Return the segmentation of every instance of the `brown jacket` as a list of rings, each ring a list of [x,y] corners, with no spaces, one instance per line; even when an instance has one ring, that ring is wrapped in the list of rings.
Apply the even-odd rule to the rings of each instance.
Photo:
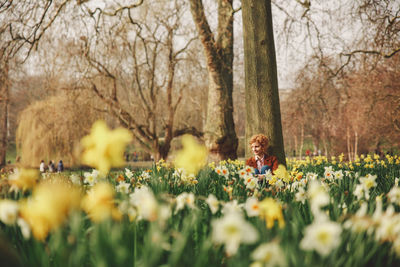
[[[262,165],[266,165],[270,166],[272,174],[278,167],[278,163],[279,165],[277,158],[274,156],[272,156],[264,154],[264,164]],[[246,160],[246,165],[250,166],[254,168],[257,168],[257,163],[254,156]]]

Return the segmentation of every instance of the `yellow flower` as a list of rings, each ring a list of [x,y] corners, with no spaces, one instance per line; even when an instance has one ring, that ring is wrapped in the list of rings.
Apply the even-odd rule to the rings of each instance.
[[[90,135],[84,137],[81,141],[83,148],[82,159],[82,163],[86,164],[99,170],[103,174],[107,174],[111,167],[121,167],[124,163],[123,153],[127,144],[132,141],[132,135],[127,129],[121,128],[110,130],[104,121],[99,120],[93,124]]]
[[[289,173],[287,171],[285,166],[281,164],[279,164],[277,169],[274,171],[274,175],[278,178],[283,180],[284,182],[289,183],[291,179],[291,177]]]
[[[71,210],[79,207],[80,201],[80,190],[64,181],[60,180],[53,180],[51,183],[47,181],[40,184],[34,189],[30,200],[22,202],[20,211],[22,218],[30,225],[34,237],[39,240],[44,240],[48,234],[48,232],[57,228],[64,222]]]
[[[189,135],[183,135],[182,140],[183,150],[178,151],[177,155],[175,159],[175,166],[178,168],[182,168],[186,170],[188,174],[195,174],[206,164],[207,154],[207,149],[202,145],[198,144],[194,137]]]
[[[100,222],[110,217],[116,220],[120,220],[122,216],[119,210],[115,207],[114,202],[114,191],[111,185],[105,182],[102,182],[97,184],[93,187],[91,191],[89,191],[82,201],[82,207],[85,212],[87,212],[92,221],[96,222]]]
[[[266,198],[260,202],[259,205],[259,211],[260,217],[266,221],[266,227],[270,229],[274,226],[274,223],[276,219],[279,223],[279,227],[282,228],[285,224],[283,216],[282,209],[281,205],[273,199],[271,198]]]
[[[15,173],[9,176],[9,183],[10,183],[12,187],[18,187],[16,188],[21,189],[24,191],[31,188],[35,186],[38,178],[39,177],[39,173],[37,170],[33,169],[18,169]]]

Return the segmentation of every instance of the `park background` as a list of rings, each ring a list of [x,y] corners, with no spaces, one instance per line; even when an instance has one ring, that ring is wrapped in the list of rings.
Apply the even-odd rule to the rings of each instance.
[[[217,109],[223,109],[225,122],[219,125],[226,131],[219,134],[233,140],[225,145],[237,150],[223,153],[216,159],[243,157],[248,146],[246,140],[246,111],[251,106],[267,105],[265,101],[246,104],[242,14],[240,1],[233,1],[232,10],[224,11],[223,1],[204,1],[204,5],[190,7],[190,1],[161,1],[37,1],[5,1],[0,8],[1,30],[1,130],[0,163],[14,162],[18,156],[25,165],[37,166],[42,158],[46,161],[62,159],[68,165],[77,163],[75,151],[81,138],[88,133],[93,122],[102,118],[111,127],[123,126],[130,129],[135,138],[128,152],[137,152],[142,160],[166,158],[179,146],[179,137],[186,133],[192,134],[209,143],[214,141],[207,134],[218,131],[211,123]],[[357,154],[397,152],[400,143],[399,20],[399,1],[393,1],[303,1],[290,1],[272,0],[272,12],[282,129],[286,156],[302,157],[306,150],[328,156],[343,154],[351,161]],[[211,62],[223,70],[216,75],[228,75],[225,95],[219,98],[209,90],[216,83],[210,70]],[[196,12],[206,16],[204,35],[199,35],[194,20]],[[213,55],[203,41],[208,35],[216,51],[223,51],[218,60],[212,60]]]

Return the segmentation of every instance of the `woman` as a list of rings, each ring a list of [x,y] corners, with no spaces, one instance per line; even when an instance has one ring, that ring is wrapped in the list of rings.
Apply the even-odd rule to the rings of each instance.
[[[251,138],[249,143],[254,156],[246,160],[246,165],[253,167],[255,169],[255,173],[259,178],[261,180],[266,172],[271,169],[272,174],[278,167],[278,161],[276,157],[272,155],[267,155],[267,150],[269,146],[269,141],[267,137],[262,134],[257,134]]]

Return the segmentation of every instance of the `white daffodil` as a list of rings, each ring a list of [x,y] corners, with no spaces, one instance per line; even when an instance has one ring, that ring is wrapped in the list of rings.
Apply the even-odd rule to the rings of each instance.
[[[10,200],[6,199],[7,200],[1,200],[0,203],[0,221],[1,221],[6,224],[10,225],[15,223],[18,217],[19,206],[17,202],[15,201]]]
[[[22,235],[25,239],[29,239],[31,235],[31,229],[29,225],[24,219],[20,218],[17,219],[17,224],[20,228]]]
[[[71,174],[70,177],[71,182],[76,185],[81,185],[81,180],[80,176],[79,176],[76,174]]]
[[[193,208],[195,207],[194,204],[195,197],[193,193],[192,192],[188,193],[186,192],[184,192],[182,193],[176,197],[176,204],[175,213],[176,213],[181,210],[186,206]]]
[[[376,181],[377,177],[376,175],[367,174],[365,177],[360,177],[360,179],[359,179],[361,183],[362,184],[366,187],[365,188],[369,190],[370,189],[373,187],[376,187],[377,185]]]
[[[369,200],[369,191],[364,184],[357,184],[355,190],[354,189],[353,194],[358,198],[356,199],[361,200],[362,198],[366,198],[364,199]]]
[[[97,183],[98,179],[99,173],[97,170],[93,170],[90,174],[90,172],[85,172],[84,175],[84,183],[86,184],[90,184],[88,185],[92,186]]]
[[[258,179],[256,178],[251,178],[250,181],[247,182],[246,187],[248,189],[252,190],[256,188],[258,184]]]
[[[307,195],[311,203],[311,208],[314,214],[318,212],[320,208],[329,204],[330,203],[330,199],[329,195],[324,187],[320,182],[316,181],[312,181],[309,186],[308,190],[307,191]]]
[[[241,209],[242,204],[238,204],[237,200],[233,200],[233,201],[228,202],[223,205],[222,212],[224,214],[228,214],[233,212],[237,212],[241,213],[242,211],[242,207]]]
[[[273,267],[282,266],[286,266],[285,256],[282,249],[277,242],[271,242],[269,243],[264,243],[260,245],[255,249],[251,255],[251,258],[256,262],[261,263],[260,267],[261,266],[269,266]]]
[[[126,168],[125,169],[125,174],[128,179],[131,179],[133,177],[133,173],[130,169]]]
[[[211,194],[207,197],[206,202],[208,205],[212,213],[213,214],[214,214],[218,211],[219,207],[219,202],[217,198],[212,194]]]
[[[334,222],[327,220],[319,221],[321,220],[315,220],[312,224],[306,227],[304,232],[304,236],[300,243],[300,248],[304,250],[314,250],[318,252],[322,256],[326,256],[333,250],[338,247],[341,241],[340,237],[342,229],[339,223]]]
[[[388,199],[390,202],[395,204],[400,205],[400,187],[396,186],[393,186],[390,191],[389,191],[387,195]]]
[[[257,198],[253,197],[248,197],[246,201],[244,207],[248,216],[250,217],[259,216],[259,202]]]
[[[343,170],[337,170],[339,171],[335,171],[334,174],[334,178],[339,180],[343,179],[344,175],[342,171]]]
[[[216,244],[225,244],[225,250],[228,255],[235,255],[240,245],[241,244],[251,244],[258,240],[258,233],[254,227],[244,219],[241,213],[235,212],[230,212],[223,217],[212,221],[212,239]]]
[[[122,181],[116,186],[116,191],[119,192],[127,194],[129,193],[129,189],[131,185],[132,184]]]
[[[318,176],[316,173],[310,172],[306,174],[306,178],[308,181],[317,180]]]
[[[142,218],[147,220],[152,221],[156,220],[158,216],[158,203],[154,196],[153,192],[147,187],[145,186],[140,187],[142,188],[137,188],[134,192],[130,194],[130,202],[136,209],[138,211],[139,219],[143,219]]]
[[[304,191],[304,187],[300,186],[298,189],[298,191],[295,195],[295,200],[298,202],[302,202],[300,203],[304,204],[306,199],[307,199],[307,194],[305,190]]]
[[[334,167],[330,166],[329,167],[325,167],[324,176],[324,177],[330,181],[332,181],[334,177],[334,172],[332,168]]]

